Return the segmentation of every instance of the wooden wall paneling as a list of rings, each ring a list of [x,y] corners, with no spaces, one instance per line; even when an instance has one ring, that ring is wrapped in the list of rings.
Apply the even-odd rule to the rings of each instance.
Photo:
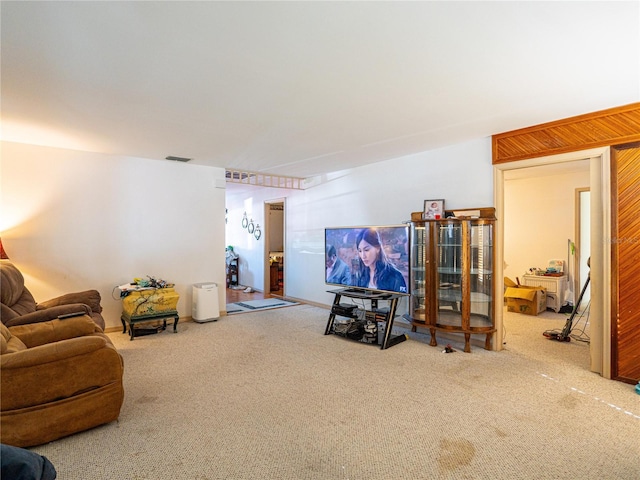
[[[492,138],[492,163],[496,164],[531,158],[541,157],[592,148],[629,143],[640,141],[640,103],[632,104],[574,117],[495,135]]]
[[[635,383],[640,380],[640,278],[638,274],[638,265],[640,265],[640,144],[612,147],[612,159],[611,168],[613,205],[612,220],[612,378],[630,383]]]

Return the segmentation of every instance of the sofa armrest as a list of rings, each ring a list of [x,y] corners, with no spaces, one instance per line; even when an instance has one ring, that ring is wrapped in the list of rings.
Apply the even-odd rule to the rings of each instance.
[[[3,412],[28,408],[58,401],[88,392],[109,385],[122,384],[123,368],[122,357],[110,343],[105,335],[100,333],[92,335],[70,339],[31,348],[8,354],[0,355],[0,402]]]
[[[81,312],[87,315],[91,315],[91,310],[89,306],[85,304],[78,303],[76,304],[72,304],[56,306],[15,317],[3,323],[8,327],[20,325],[32,324],[49,321],[58,318],[58,316],[72,313]]]
[[[104,348],[107,344],[107,340],[100,335],[90,335],[33,347],[21,351],[0,356],[0,365],[3,377],[9,374],[9,370],[14,369],[20,369],[43,365],[60,361],[71,357],[83,355]]]
[[[70,293],[42,302],[36,305],[36,310],[46,309],[57,306],[72,304],[84,304],[88,305],[92,312],[98,313],[102,313],[101,298],[100,293],[96,290],[86,290],[86,291]]]
[[[23,342],[28,348],[69,339],[93,334],[101,331],[88,315],[81,316],[63,319],[56,319],[50,321],[9,327],[9,331]]]

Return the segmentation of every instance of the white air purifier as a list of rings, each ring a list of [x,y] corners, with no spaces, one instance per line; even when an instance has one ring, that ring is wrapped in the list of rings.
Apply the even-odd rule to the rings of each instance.
[[[211,282],[207,283],[199,283],[193,285],[192,305],[192,319],[194,322],[201,323],[216,321],[220,316],[218,292],[218,287],[216,283]]]

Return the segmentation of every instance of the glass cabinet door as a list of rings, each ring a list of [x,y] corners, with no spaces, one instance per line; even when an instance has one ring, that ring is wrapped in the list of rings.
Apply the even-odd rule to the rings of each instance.
[[[437,282],[437,324],[445,326],[461,326],[462,322],[463,300],[462,292],[463,276],[463,234],[461,221],[450,220],[437,223]]]
[[[490,327],[493,323],[493,307],[492,303],[493,279],[493,229],[491,223],[479,221],[472,221],[470,228],[470,327]]]
[[[484,349],[491,350],[492,337],[495,332],[494,320],[496,307],[494,281],[494,236],[495,210],[491,208],[479,209],[480,215],[451,217],[420,221],[416,219],[411,223],[410,278],[410,302],[406,318],[412,323],[412,332],[419,328],[428,328],[431,336],[430,345],[437,346],[436,335],[438,331],[464,334],[464,352],[471,352],[471,335],[485,335]],[[420,218],[423,213],[415,212]]]
[[[426,267],[428,263],[428,254],[427,250],[428,246],[427,237],[428,232],[424,224],[412,222],[411,227],[411,246],[412,250],[410,256],[411,267],[410,280],[410,300],[411,302],[409,310],[412,320],[420,322],[425,322],[427,313],[426,310]]]

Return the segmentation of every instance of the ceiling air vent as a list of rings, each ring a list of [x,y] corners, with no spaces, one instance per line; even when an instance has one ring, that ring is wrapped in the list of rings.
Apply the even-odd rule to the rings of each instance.
[[[190,161],[191,160],[193,159],[189,158],[173,156],[166,156],[168,157],[164,157],[168,160],[181,162],[185,163]]]

